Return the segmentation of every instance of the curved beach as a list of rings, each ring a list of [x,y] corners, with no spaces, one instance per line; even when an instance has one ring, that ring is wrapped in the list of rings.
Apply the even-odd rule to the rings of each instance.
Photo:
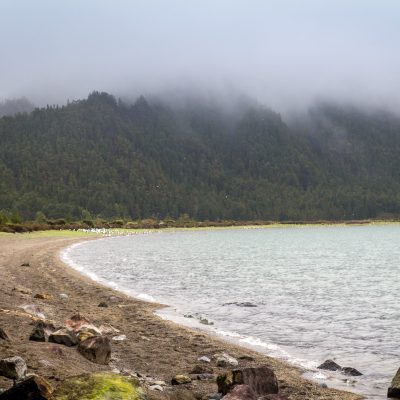
[[[190,329],[162,319],[154,315],[154,310],[162,306],[129,297],[84,277],[61,261],[59,255],[61,249],[83,240],[93,240],[93,237],[44,236],[27,234],[19,236],[11,235],[0,236],[0,326],[8,332],[13,341],[0,341],[1,357],[19,355],[27,361],[29,372],[34,372],[46,378],[55,386],[66,377],[83,373],[116,368],[132,370],[168,382],[177,374],[189,374],[195,365],[198,357],[212,355],[223,350],[239,360],[239,366],[251,366],[266,364],[272,367],[277,375],[282,393],[293,399],[360,399],[358,395],[320,386],[303,378],[301,370],[289,364],[223,341],[197,330]],[[95,325],[110,324],[126,336],[126,340],[113,343],[111,366],[103,366],[92,363],[81,356],[75,349],[50,343],[33,342],[28,340],[32,328],[31,319],[19,306],[33,303],[41,308],[46,318],[60,325],[73,314],[79,313],[90,319]],[[171,388],[164,392],[152,392],[151,396],[155,398],[167,398],[169,391],[191,390],[199,399],[217,391],[216,383],[208,381],[194,381],[188,385]],[[99,303],[107,300],[113,295],[119,299],[106,308],[98,307]],[[10,388],[10,381],[0,378],[0,388]],[[50,294],[50,299],[38,299],[33,297],[39,293]],[[224,372],[223,368],[213,367],[215,375]],[[67,294],[67,299],[60,298],[61,293]],[[20,265],[29,262],[29,267]]]

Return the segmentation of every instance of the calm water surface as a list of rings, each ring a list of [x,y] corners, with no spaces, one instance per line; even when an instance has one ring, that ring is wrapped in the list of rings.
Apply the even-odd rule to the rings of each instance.
[[[161,311],[160,315],[191,325],[198,325],[240,343],[307,368],[307,376],[333,386],[363,393],[372,399],[384,399],[390,381],[400,364],[400,316],[399,295],[400,225],[381,226],[274,228],[165,232],[104,239],[85,243],[65,250],[63,257],[76,268],[94,278],[137,296],[169,304],[174,308]],[[341,366],[351,366],[361,371],[365,376],[347,379],[344,375],[315,370],[327,358],[334,358]],[[214,325],[199,324],[206,319]]]

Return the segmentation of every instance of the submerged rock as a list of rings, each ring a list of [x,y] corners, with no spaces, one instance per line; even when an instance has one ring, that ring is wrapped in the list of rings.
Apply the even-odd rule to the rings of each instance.
[[[344,367],[340,370],[346,375],[351,376],[362,376],[363,374],[359,371],[356,369],[352,367]]]
[[[388,389],[388,392],[387,397],[392,398],[396,398],[400,399],[400,367],[392,380],[391,385]]]
[[[110,361],[111,355],[111,348],[110,341],[107,337],[99,336],[93,336],[81,342],[78,347],[78,351],[86,358],[91,361],[98,364],[106,364]]]
[[[279,390],[277,378],[273,370],[266,366],[259,366],[259,367],[236,369],[217,377],[218,391],[221,393],[226,394],[231,391],[234,386],[239,385],[248,385],[255,394],[259,396],[278,393]]]
[[[333,371],[339,371],[343,368],[335,362],[332,360],[331,359],[324,361],[324,362],[316,368],[326,370]]]
[[[65,328],[63,328],[54,332],[49,335],[49,342],[60,344],[70,347],[78,344],[78,339],[75,333]]]
[[[247,385],[242,384],[234,387],[233,388],[230,392],[223,397],[223,399],[228,400],[257,400],[257,397],[253,390]]]
[[[224,303],[223,306],[234,305],[240,307],[257,307],[257,305],[253,303],[249,302],[227,302],[229,303]]]
[[[172,378],[171,383],[173,385],[179,385],[184,384],[191,383],[192,379],[189,376],[185,375],[177,374],[179,375],[176,375]]]
[[[53,399],[58,400],[95,399],[100,400],[116,399],[123,400],[145,400],[145,395],[137,379],[107,372],[100,372],[102,373],[87,374],[69,378],[62,382],[55,392]]]
[[[238,361],[233,357],[226,353],[215,354],[214,357],[216,359],[217,367],[233,367],[238,366]]]
[[[0,360],[0,375],[10,379],[16,380],[20,380],[24,378],[26,374],[27,370],[27,366],[25,362],[22,358],[18,356],[7,358]]]
[[[34,375],[20,382],[8,390],[0,394],[0,400],[48,400],[52,398],[53,388],[50,383],[43,378],[39,376]]]

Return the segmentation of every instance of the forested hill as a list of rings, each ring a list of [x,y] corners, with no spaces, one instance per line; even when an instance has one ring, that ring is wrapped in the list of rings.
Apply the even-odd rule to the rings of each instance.
[[[95,216],[138,219],[154,216],[160,218],[180,216],[186,214],[195,219],[276,220],[359,219],[400,215],[400,118],[386,112],[363,112],[354,108],[323,104],[316,106],[306,115],[287,125],[278,114],[260,106],[243,105],[233,113],[220,108],[199,103],[177,109],[156,101],[150,102],[141,97],[132,105],[126,105],[107,94],[94,92],[85,100],[74,102],[62,107],[50,107],[0,119],[0,208],[18,213],[26,219],[33,219],[39,210],[49,217],[79,218],[89,212]]]

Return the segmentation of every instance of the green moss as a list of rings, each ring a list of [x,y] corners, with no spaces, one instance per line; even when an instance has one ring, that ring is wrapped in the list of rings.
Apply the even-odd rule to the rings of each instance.
[[[111,373],[100,373],[88,374],[69,378],[61,383],[54,396],[54,400],[140,400],[144,400],[145,396],[137,380]]]

